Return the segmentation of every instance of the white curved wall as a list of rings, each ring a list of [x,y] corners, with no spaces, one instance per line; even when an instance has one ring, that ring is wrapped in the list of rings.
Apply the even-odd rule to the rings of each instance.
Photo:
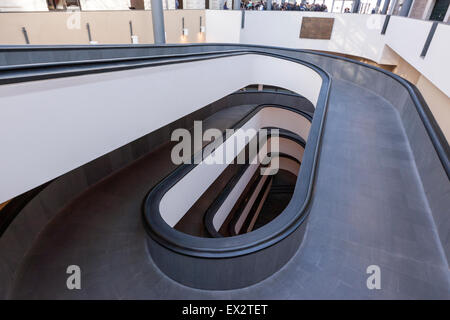
[[[435,34],[425,57],[420,57],[424,44],[424,39],[426,39],[433,23],[432,21],[424,21],[395,16],[391,18],[389,25],[389,32],[386,33],[386,44],[422,74],[450,98],[450,82],[448,79],[450,68],[450,25],[441,23],[437,27]]]
[[[236,10],[205,10],[206,36],[206,42],[213,43],[240,43],[241,17],[241,12]]]
[[[257,12],[247,11],[245,14],[245,28],[241,29],[240,38],[240,42],[246,44],[255,44],[315,50],[330,51],[359,56],[376,61],[380,60],[383,53],[384,43],[383,37],[380,33],[384,20],[384,16],[378,15],[341,14],[320,12],[278,11],[270,11]],[[299,37],[303,17],[327,17],[335,19],[331,38],[330,40],[306,39]]]
[[[241,30],[241,12],[236,12],[233,16],[217,11],[206,10],[207,35],[206,42],[214,42],[237,43],[274,46],[335,52],[365,58],[380,64],[397,65],[399,61],[397,56],[392,53],[392,49],[421,73],[450,98],[450,83],[447,78],[450,62],[447,55],[450,50],[450,25],[443,23],[439,24],[426,56],[420,57],[421,52],[433,22],[396,16],[392,15],[385,35],[380,35],[386,16],[375,14],[349,14],[317,12],[283,11],[245,11],[245,26]],[[303,39],[299,37],[303,17],[327,17],[335,19],[330,40],[308,39]]]
[[[0,86],[0,117],[3,121],[0,127],[0,147],[6,156],[0,158],[0,203],[80,166],[188,114],[249,84],[262,83],[283,87],[303,95],[316,104],[322,80],[316,72],[306,67],[292,62],[260,55],[243,55],[186,63],[108,73],[29,82]]]

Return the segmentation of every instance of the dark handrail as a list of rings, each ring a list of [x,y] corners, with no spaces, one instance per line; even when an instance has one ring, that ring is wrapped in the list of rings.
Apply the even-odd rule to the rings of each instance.
[[[222,237],[215,228],[213,224],[213,220],[217,212],[217,211],[228,196],[243,174],[248,166],[243,164],[243,168],[237,172],[217,198],[213,202],[206,212],[204,217],[204,221],[205,227],[210,235],[213,237]],[[300,137],[292,133],[285,130],[280,130],[279,136],[287,138],[292,140],[296,142],[301,146],[305,147],[305,141]]]
[[[308,144],[305,151],[302,172],[303,176],[300,182],[301,187],[297,188],[294,195],[298,200],[292,206],[288,205],[284,212],[289,210],[290,214],[283,214],[283,218],[288,220],[270,224],[262,227],[254,232],[229,238],[217,238],[212,244],[210,239],[191,236],[171,228],[163,219],[160,213],[159,204],[164,194],[178,182],[179,178],[185,175],[194,168],[196,164],[185,164],[180,166],[161,183],[154,187],[147,196],[144,203],[144,219],[147,230],[152,239],[170,250],[189,256],[218,258],[238,256],[261,250],[278,242],[287,237],[299,227],[305,220],[309,211],[309,206],[315,179],[315,175],[323,127],[328,104],[328,97],[330,89],[331,81],[327,73],[313,65],[300,60],[276,54],[266,54],[271,56],[302,64],[316,71],[322,78],[322,85],[316,107],[315,116],[310,130]]]
[[[257,198],[251,207],[250,211],[245,219],[244,223],[242,226],[241,230],[244,229],[244,230],[249,226],[251,221],[256,213],[257,208],[260,204],[262,198],[266,192],[271,180],[273,180],[273,176],[269,176],[270,180],[268,179],[265,181],[263,186],[259,193]],[[229,224],[229,233],[233,236],[237,235],[235,232],[235,228],[237,223],[242,215],[244,209],[248,202],[249,201],[244,201],[235,213],[233,213],[234,217],[232,219]],[[301,165],[299,161],[291,156],[281,153],[279,153],[276,157],[289,159]],[[263,176],[259,176],[261,177],[255,182],[255,187],[259,184]],[[273,152],[270,156],[274,156]]]
[[[329,85],[329,76],[321,69],[299,59],[290,58],[279,54],[261,52],[243,48],[240,53],[235,51],[229,52],[222,52],[218,54],[213,53],[193,54],[194,58],[189,55],[174,55],[170,58],[161,60],[151,61],[144,61],[141,63],[135,63],[135,61],[123,61],[119,63],[113,63],[109,65],[90,64],[91,68],[83,64],[74,66],[70,66],[70,70],[65,66],[56,65],[56,67],[51,67],[47,65],[41,69],[37,67],[29,72],[21,72],[15,74],[11,77],[7,77],[8,70],[3,75],[4,77],[0,83],[22,82],[31,80],[46,79],[83,74],[88,74],[102,72],[108,72],[117,70],[121,70],[174,63],[182,63],[192,61],[211,59],[227,56],[249,54],[259,54],[291,61],[307,66],[316,71],[325,80],[321,90],[318,105],[322,106],[326,105],[328,99]],[[175,244],[160,233],[164,227],[168,227],[160,216],[162,226],[160,225],[155,229],[151,228],[154,232],[149,231],[153,238],[157,238],[159,243],[170,247],[174,250],[180,249],[180,251],[188,254],[225,255],[230,254],[234,256],[237,252],[231,252],[226,248],[224,253],[222,249],[216,250],[199,250],[196,246],[182,245],[186,243],[185,239]],[[261,245],[265,246],[272,242],[277,242],[276,235],[272,235],[269,239],[262,239]],[[250,248],[254,243],[251,241],[246,243],[247,250],[255,251],[255,248]],[[309,186],[307,194],[308,200],[312,186]],[[238,251],[242,254],[246,250],[241,247]],[[314,170],[309,173],[311,181],[313,176]],[[40,71],[42,74],[32,74],[36,70]],[[283,237],[287,236],[288,232],[281,236]],[[170,228],[170,231],[176,232],[177,231]],[[190,237],[184,233],[183,236]],[[294,227],[291,232],[296,229]]]
[[[300,52],[332,58],[363,66],[366,68],[372,69],[385,74],[394,79],[407,89],[411,98],[414,103],[427,132],[448,177],[450,177],[450,166],[449,164],[450,150],[449,146],[440,128],[436,122],[423,98],[415,87],[400,77],[388,71],[372,66],[347,58],[335,56],[325,53],[306,50],[285,49],[285,48],[262,46],[242,45],[212,44],[192,45],[172,45],[164,46],[164,48],[175,47],[225,46],[243,48],[252,48],[256,51],[246,51],[246,53],[253,53],[277,56],[266,53],[258,52],[258,50],[273,49],[296,52]],[[52,46],[30,46],[24,47],[18,46],[0,47],[0,54],[2,50],[47,50],[51,48],[54,50],[64,50],[71,49],[82,50],[87,49],[91,50],[95,47],[89,46],[62,46],[56,48]],[[96,46],[94,50],[109,49],[113,48],[120,49],[125,49],[137,46],[125,45],[118,46]],[[116,70],[123,70],[120,68],[113,68],[109,69],[105,65],[103,69],[90,71],[83,73],[106,72]],[[57,77],[60,75],[54,74],[52,75],[42,75],[46,79]],[[181,63],[175,59],[169,62],[165,61],[160,64],[171,63]],[[147,46],[143,45],[143,47],[155,48],[159,46]],[[80,73],[74,72],[68,75],[75,75]],[[292,61],[302,61],[298,59],[292,59]],[[278,55],[281,59],[282,55]]]

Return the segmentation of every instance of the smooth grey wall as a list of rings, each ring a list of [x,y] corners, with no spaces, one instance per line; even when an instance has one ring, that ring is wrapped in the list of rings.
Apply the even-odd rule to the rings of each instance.
[[[319,66],[331,74],[333,78],[340,79],[351,82],[370,90],[383,97],[392,104],[397,111],[403,125],[410,146],[429,207],[448,263],[450,262],[450,182],[424,125],[418,113],[416,106],[407,89],[398,81],[384,73],[355,63],[319,55],[304,53],[298,53],[294,55]]]

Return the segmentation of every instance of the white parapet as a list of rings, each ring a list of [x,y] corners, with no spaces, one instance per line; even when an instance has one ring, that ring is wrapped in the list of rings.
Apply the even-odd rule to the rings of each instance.
[[[48,11],[48,8],[46,0],[1,0],[0,3],[0,12],[4,12],[25,11]]]

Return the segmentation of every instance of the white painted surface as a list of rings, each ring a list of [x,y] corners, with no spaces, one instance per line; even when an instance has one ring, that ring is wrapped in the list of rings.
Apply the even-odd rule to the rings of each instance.
[[[234,10],[205,10],[206,36],[206,42],[213,43],[240,43],[241,11]]]
[[[80,3],[82,10],[94,10],[92,11],[99,10],[129,10],[130,4],[130,0],[80,0]]]
[[[5,12],[22,11],[48,11],[48,7],[46,1],[47,0],[0,0],[0,12],[4,11]]]
[[[352,14],[285,11],[245,11],[245,29],[240,29],[241,21],[236,16],[232,18],[222,11],[207,11],[211,18],[207,20],[207,42],[225,42],[264,45],[294,48],[327,51],[357,56],[372,60],[381,64],[397,65],[397,60],[386,45],[387,45],[426,77],[438,88],[450,97],[450,83],[447,79],[450,69],[450,24],[439,24],[428,52],[425,58],[421,58],[420,54],[427,38],[432,22],[395,16],[391,17],[385,36],[380,34],[386,16],[373,14]],[[335,17],[331,40],[305,39],[299,39],[302,17]]]
[[[377,15],[341,14],[335,13],[284,11],[260,12],[248,11],[245,17],[245,28],[241,30],[241,43],[250,44],[259,44],[292,48],[310,49],[336,52],[358,56],[377,61],[381,60],[384,44],[383,36],[380,33],[384,20],[384,16]],[[330,40],[305,39],[299,37],[303,17],[327,17],[335,19],[332,34]]]
[[[308,97],[315,104],[320,90],[321,78],[315,71],[295,63],[265,56],[253,55],[238,56],[187,63],[109,73],[30,82],[0,86],[0,118],[5,119],[0,127],[0,148],[7,151],[7,156],[0,159],[0,203],[46,182],[101,156],[229,94],[250,84],[263,83],[283,87]],[[260,68],[265,64],[269,68]]]
[[[162,0],[163,5],[163,9],[165,10],[169,9],[170,10],[175,9],[175,0]],[[151,10],[151,0],[144,0],[144,4],[145,10]],[[200,9],[199,7],[198,9]]]
[[[386,36],[386,44],[421,73],[437,87],[450,97],[450,83],[447,78],[450,72],[450,25],[443,24],[439,24],[436,30],[435,34],[425,58],[420,57],[424,44],[432,25],[432,21],[425,21],[405,18],[403,17],[393,16],[391,18]]]

